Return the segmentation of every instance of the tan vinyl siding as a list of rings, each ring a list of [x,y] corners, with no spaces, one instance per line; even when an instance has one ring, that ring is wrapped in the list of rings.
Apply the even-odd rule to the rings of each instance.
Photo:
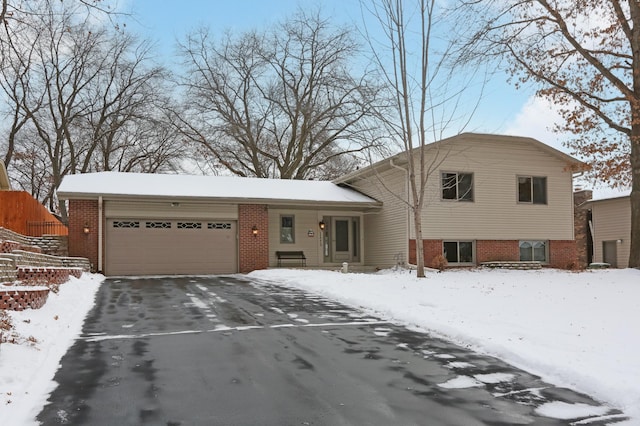
[[[198,203],[188,202],[178,202],[178,205],[172,205],[171,200],[165,201],[146,201],[142,202],[138,201],[104,201],[105,217],[149,218],[155,218],[176,219],[180,218],[203,219],[232,219],[237,220],[238,216],[238,210],[237,205],[229,204]]]
[[[408,212],[406,204],[398,199],[398,195],[406,200],[406,181],[405,172],[395,168],[363,180],[358,180],[350,183],[354,188],[379,201],[383,202],[383,208],[377,212],[363,215],[364,231],[364,247],[365,263],[370,266],[376,266],[382,268],[387,268],[396,265],[395,255],[401,253],[404,261],[408,262],[408,230],[407,226]]]
[[[278,209],[272,208],[269,211],[269,265],[272,267],[277,266],[276,251],[303,251],[307,259],[307,266],[318,266],[320,263],[320,232],[318,224],[321,219],[317,211],[308,210]],[[295,243],[280,243],[280,219],[281,215],[292,215],[295,217],[294,221]],[[309,231],[313,231],[313,237],[308,236]]]
[[[622,241],[616,244],[617,264],[618,268],[627,268],[630,254],[631,218],[631,212],[630,197],[623,197],[606,200],[597,200],[592,203],[592,217],[594,240],[594,253],[593,258],[594,262],[603,262],[603,241]]]
[[[533,145],[516,140],[508,144],[488,140],[466,141],[462,140],[439,146],[436,160],[429,164],[433,171],[429,179],[425,205],[423,212],[423,235],[425,239],[453,239],[494,240],[499,239],[570,240],[574,238],[572,187],[572,175],[563,161],[539,149]],[[458,172],[473,173],[474,202],[441,200],[440,177],[441,172]],[[547,178],[547,205],[518,203],[517,176],[538,176]],[[416,233],[411,225],[412,238]]]

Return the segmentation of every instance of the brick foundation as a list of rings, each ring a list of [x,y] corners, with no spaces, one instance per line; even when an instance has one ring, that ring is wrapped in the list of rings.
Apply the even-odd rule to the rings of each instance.
[[[435,268],[434,259],[437,256],[442,254],[442,240],[423,240],[423,248],[424,252],[425,266]],[[416,249],[416,240],[412,238],[409,242],[409,263],[413,264],[417,264]]]
[[[0,309],[21,311],[25,309],[40,309],[46,302],[48,297],[49,291],[48,289],[39,289],[37,290],[6,290],[0,291]]]
[[[68,248],[69,256],[76,257],[83,257],[88,258],[94,271],[98,264],[98,200],[69,200]],[[85,235],[84,230],[85,226],[89,228],[89,233]]]
[[[478,265],[483,262],[500,261],[520,261],[519,245],[519,241],[515,240],[478,240],[476,243],[476,261]]]
[[[484,262],[505,261],[519,261],[520,257],[518,240],[477,240],[475,248],[476,265]],[[578,262],[576,241],[570,240],[551,240],[549,243],[549,261],[548,266],[555,268],[572,270],[580,267]],[[425,266],[431,267],[435,267],[433,261],[434,257],[442,253],[442,240],[423,240],[425,262]],[[409,263],[416,264],[416,241],[413,239],[409,241]]]
[[[266,269],[269,264],[268,223],[268,210],[266,205],[238,205],[238,212],[239,256],[239,273],[245,273],[260,269]],[[258,234],[254,235],[252,231],[254,226],[258,229]]]
[[[576,241],[570,240],[563,241],[561,240],[553,240],[549,242],[549,266],[556,268],[573,270],[581,268],[578,258]]]

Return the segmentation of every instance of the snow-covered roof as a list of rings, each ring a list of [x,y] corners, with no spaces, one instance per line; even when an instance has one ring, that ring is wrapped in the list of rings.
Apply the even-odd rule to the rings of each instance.
[[[354,190],[340,186],[328,181],[290,180],[219,176],[208,176],[111,172],[91,173],[65,176],[57,192],[60,199],[84,199],[102,196],[106,198],[168,198],[264,202],[289,202],[309,204],[346,204],[368,206],[375,206],[381,204],[375,200]]]

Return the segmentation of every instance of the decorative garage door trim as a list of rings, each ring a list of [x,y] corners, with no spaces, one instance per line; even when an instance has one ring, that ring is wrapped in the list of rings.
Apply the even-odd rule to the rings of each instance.
[[[224,274],[237,272],[237,222],[233,220],[222,220],[218,221],[186,219],[141,219],[140,218],[108,218],[105,236],[105,271],[107,275],[149,275],[182,274],[192,275],[203,274]]]

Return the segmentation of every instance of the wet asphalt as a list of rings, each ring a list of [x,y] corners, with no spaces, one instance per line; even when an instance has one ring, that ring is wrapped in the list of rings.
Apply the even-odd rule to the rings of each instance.
[[[612,409],[603,417],[558,420],[538,415],[535,409],[552,401],[601,405],[587,396],[543,382],[540,378],[495,359],[431,336],[386,322],[319,296],[266,283],[255,283],[242,276],[214,277],[184,277],[107,279],[99,291],[95,306],[86,319],[82,335],[63,358],[55,379],[58,384],[37,419],[44,425],[289,425],[459,425],[605,425],[625,418],[619,411]],[[456,387],[456,383],[474,381],[475,387]]]

